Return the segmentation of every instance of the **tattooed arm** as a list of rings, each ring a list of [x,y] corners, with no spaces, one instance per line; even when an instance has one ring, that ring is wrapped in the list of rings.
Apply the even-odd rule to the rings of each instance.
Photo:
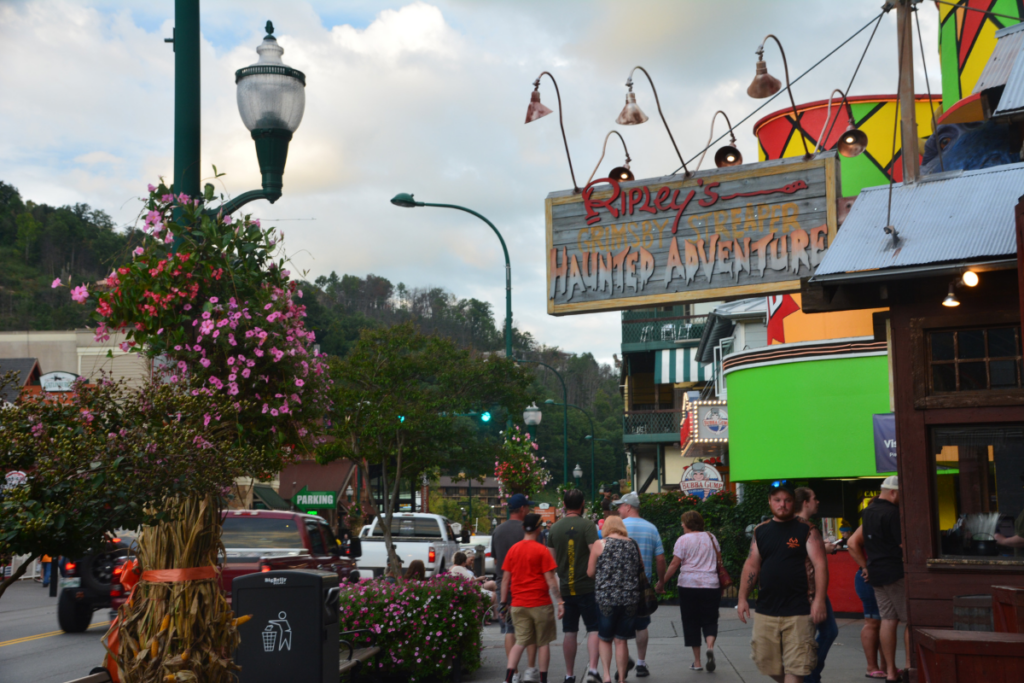
[[[739,591],[737,608],[739,618],[745,624],[750,615],[749,607],[747,599],[752,589],[757,583],[761,566],[761,559],[755,539],[752,539],[750,551],[747,559],[743,567]]]

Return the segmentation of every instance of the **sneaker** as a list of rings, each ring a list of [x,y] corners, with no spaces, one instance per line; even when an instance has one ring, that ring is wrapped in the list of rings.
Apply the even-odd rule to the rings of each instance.
[[[574,676],[566,676],[564,679],[564,683],[576,683],[576,677]]]
[[[702,671],[704,667],[696,666],[692,664],[690,666],[690,670],[695,671]]]
[[[601,678],[599,672],[589,670],[585,678],[585,683],[603,683]]]
[[[522,683],[540,683],[541,678],[540,673],[538,668],[527,668],[524,673],[521,679]]]
[[[626,678],[628,678],[629,671],[635,667],[635,661],[631,658],[629,658],[627,666]],[[613,680],[618,683],[619,679],[617,669],[613,676]]]
[[[636,667],[636,677],[646,677],[650,675],[649,669],[646,664],[638,664]]]
[[[512,683],[520,683],[520,674],[518,673],[514,673],[512,679]]]
[[[714,652],[711,648],[706,651],[706,670],[709,672],[714,672],[716,668],[716,664],[715,659]]]

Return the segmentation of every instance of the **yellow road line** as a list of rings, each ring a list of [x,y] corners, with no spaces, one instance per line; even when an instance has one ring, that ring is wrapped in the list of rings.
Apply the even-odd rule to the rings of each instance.
[[[63,634],[65,632],[61,630],[45,633],[0,642],[0,647],[4,647],[46,638]],[[109,625],[110,621],[92,623],[88,628],[91,629]]]

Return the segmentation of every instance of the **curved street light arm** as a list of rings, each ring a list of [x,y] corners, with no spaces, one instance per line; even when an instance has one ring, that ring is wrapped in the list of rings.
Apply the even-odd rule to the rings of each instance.
[[[631,92],[633,84],[632,79],[633,73],[638,69],[644,73],[652,87],[655,98],[658,111],[675,150],[683,166],[685,176],[691,175],[682,156],[676,143],[662,111],[658,95],[652,79],[644,67],[638,65],[632,69],[626,84]]]
[[[625,157],[626,161],[625,166],[628,169],[631,159],[624,139],[618,131],[612,129],[606,136],[603,146],[601,155],[593,171],[586,184],[589,185],[596,173],[605,155],[608,140],[613,133],[618,136],[622,142],[625,152]]]
[[[786,88],[789,94],[794,115],[794,119],[793,124],[800,136],[805,152],[805,158],[810,158],[811,155],[807,147],[805,137],[799,129],[799,115],[791,89],[790,78],[788,70],[788,64],[784,50],[778,38],[772,34],[768,34],[756,51],[759,61],[763,61],[764,45],[769,38],[773,39],[778,46],[783,59],[786,82]]]
[[[595,431],[595,427],[593,419],[589,412],[578,406],[571,404],[566,404],[566,406],[574,408],[583,413],[589,420],[591,428],[591,437],[588,437],[591,443],[591,501],[596,500],[596,471],[594,437]]]
[[[732,125],[726,113],[722,110],[717,110],[713,116],[707,144],[701,154],[700,159],[695,170],[698,171],[702,163],[707,152],[711,145],[714,132],[714,125],[718,114],[721,114],[725,119],[729,128],[730,144],[734,146],[736,145],[736,139],[734,134]]]
[[[838,120],[839,113],[847,102],[847,98],[841,89],[834,89],[830,95],[828,101],[828,106],[826,119],[818,139],[815,145],[815,154],[822,150],[821,145],[826,138],[826,127],[831,133],[831,128],[829,128],[829,122],[831,118],[831,107],[834,94],[838,92],[843,97],[837,109],[837,115],[836,120]],[[835,121],[831,122],[834,128]]]
[[[514,361],[518,363],[534,363],[546,367],[554,373],[561,383],[563,394],[563,406],[564,410],[563,421],[563,483],[568,483],[568,475],[567,432],[568,416],[567,388],[561,374],[553,367],[541,361],[515,358]]]
[[[560,97],[560,92],[556,81],[553,75],[547,71],[543,71],[534,82],[535,90],[539,89],[541,76],[547,75],[551,79],[556,91],[556,96],[558,103],[558,112],[561,131],[566,152],[575,193],[579,193],[581,191],[576,182],[564,126],[562,111],[562,105]]]
[[[279,197],[271,198],[263,189],[246,192],[227,201],[215,209],[210,209],[206,212],[212,214],[222,213],[226,215],[233,213],[249,202],[261,199],[266,199],[272,203]]]

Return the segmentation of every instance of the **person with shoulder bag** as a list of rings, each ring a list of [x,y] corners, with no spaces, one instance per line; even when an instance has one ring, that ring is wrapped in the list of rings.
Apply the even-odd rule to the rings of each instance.
[[[600,613],[598,629],[600,656],[603,669],[603,683],[610,683],[613,640],[615,645],[616,681],[625,681],[632,664],[628,650],[628,639],[632,636],[634,621],[641,596],[640,583],[642,561],[637,545],[629,537],[625,526],[619,517],[611,516],[604,522],[603,539],[595,543],[590,553],[587,575],[595,578],[595,594]]]
[[[664,592],[665,583],[679,568],[678,591],[685,646],[692,647],[694,658],[690,670],[701,671],[701,638],[702,632],[707,646],[706,659],[706,668],[709,673],[716,670],[714,647],[718,632],[719,608],[723,588],[732,584],[722,564],[719,543],[713,535],[704,531],[704,520],[698,511],[690,510],[682,515],[682,526],[685,533],[676,540],[672,559],[666,571],[664,580],[658,582],[657,592]]]

